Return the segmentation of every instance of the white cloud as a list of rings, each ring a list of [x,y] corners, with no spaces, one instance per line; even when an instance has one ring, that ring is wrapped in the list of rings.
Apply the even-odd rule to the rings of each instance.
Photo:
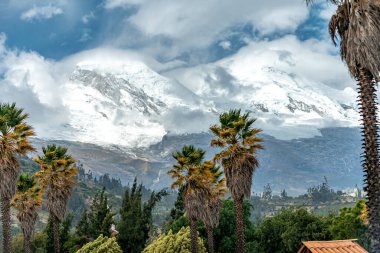
[[[107,9],[112,9],[120,7],[125,7],[129,5],[134,5],[141,4],[145,2],[145,0],[106,0],[104,6]]]
[[[254,111],[255,116],[259,118],[258,124],[269,134],[282,139],[309,137],[320,134],[319,129],[324,127],[349,126],[359,126],[358,113],[352,110],[346,112],[340,104],[356,107],[356,100],[355,83],[350,77],[346,68],[339,58],[335,53],[335,49],[329,42],[314,40],[300,41],[294,36],[286,36],[272,41],[252,41],[237,53],[216,62],[187,68],[182,68],[171,71],[165,74],[176,79],[199,96],[207,98],[215,104],[218,109],[240,108]],[[301,110],[292,111],[288,107],[291,103],[290,98],[301,106],[316,108],[316,112],[310,111],[305,113]],[[259,109],[255,106],[259,106],[265,110]]]
[[[315,82],[323,83],[333,88],[341,89],[353,86],[353,82],[349,76],[346,68],[340,59],[337,55],[337,50],[330,41],[321,41],[313,39],[305,41],[300,41],[294,35],[290,35],[271,41],[252,41],[248,46],[243,48],[235,55],[229,58],[220,61],[231,65],[235,74],[241,78],[254,78],[254,73],[252,69],[259,69],[264,66],[276,68],[289,73],[293,73]]]
[[[54,62],[45,59],[35,52],[26,52],[7,49],[4,44],[5,36],[2,34],[3,39],[0,39],[0,77],[1,75],[0,84],[2,96],[1,102],[16,102],[17,105],[25,109],[26,112],[30,114],[30,122],[36,129],[39,135],[42,131],[45,136],[52,136],[57,135],[59,125],[63,123],[67,118],[67,113],[65,109],[62,105],[62,90],[59,84],[61,78],[59,70],[55,68]]]
[[[229,41],[223,41],[219,43],[219,47],[220,45],[223,49],[227,50],[231,48],[231,42]]]
[[[196,0],[191,1],[183,0],[174,1],[170,0],[142,1],[108,0],[106,6],[113,8],[127,6],[132,3],[137,4],[137,11],[124,22],[126,22],[139,30],[148,41],[150,37],[154,41],[156,36],[167,38],[171,40],[170,46],[163,44],[152,43],[152,50],[149,52],[157,52],[162,55],[173,57],[192,49],[205,48],[215,41],[224,39],[231,34],[231,28],[247,25],[252,25],[262,37],[275,32],[292,32],[296,30],[299,25],[307,19],[309,13],[308,9],[303,1],[291,0],[268,0],[264,1],[260,0],[251,0],[253,1],[241,0],[232,1],[226,0],[208,0],[210,1]],[[131,39],[130,30],[130,26],[124,26],[128,27],[123,31],[112,42],[117,45],[122,44]]]
[[[82,21],[84,24],[88,24],[92,19],[95,19],[95,15],[94,12],[90,12],[90,13],[83,16],[82,17]]]
[[[63,9],[52,5],[46,5],[48,6],[43,6],[39,7],[35,6],[32,8],[22,13],[20,17],[22,20],[29,21],[37,20],[50,19],[54,17],[55,16],[63,14]]]

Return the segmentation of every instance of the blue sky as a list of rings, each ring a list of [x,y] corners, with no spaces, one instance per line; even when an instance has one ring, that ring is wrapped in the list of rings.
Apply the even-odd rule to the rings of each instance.
[[[202,4],[202,1],[168,1],[114,0],[79,0],[39,1],[5,0],[0,3],[0,31],[7,36],[7,47],[27,51],[35,51],[47,58],[58,60],[80,51],[104,46],[142,51],[151,55],[159,61],[168,61],[176,59],[192,64],[214,61],[233,54],[246,45],[248,40],[273,40],[288,34],[294,34],[301,40],[306,40],[311,38],[322,39],[326,36],[327,22],[321,15],[326,6],[319,4],[307,9],[302,0],[238,1],[234,4],[242,7],[229,11],[230,4],[226,1],[209,1],[209,4]],[[261,22],[261,17],[270,16],[269,20]],[[240,17],[238,13],[245,9],[249,10]],[[256,8],[258,13],[259,18],[255,18]],[[194,38],[199,36],[199,42]]]

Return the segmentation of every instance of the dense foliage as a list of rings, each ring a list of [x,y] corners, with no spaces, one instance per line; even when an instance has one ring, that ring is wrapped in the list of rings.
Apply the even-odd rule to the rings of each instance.
[[[110,230],[112,224],[114,224],[114,217],[113,219],[114,214],[112,213],[111,208],[108,203],[108,199],[104,188],[96,194],[91,204],[90,209],[87,213],[86,209],[83,214],[76,227],[76,234],[79,236],[84,236],[88,238],[96,238],[100,235],[109,236],[111,235]]]
[[[144,249],[142,253],[174,253],[178,252],[183,253],[191,253],[190,227],[186,227],[181,229],[181,230],[174,234],[171,230],[166,234],[162,235],[148,246]],[[206,253],[206,250],[203,244],[203,240],[200,238],[198,238],[198,245],[199,253]]]
[[[358,243],[364,247],[369,248],[370,242],[368,238],[368,216],[366,204],[364,200],[360,200],[353,208],[345,207],[341,209],[339,215],[333,218],[333,221],[330,227],[330,231],[332,235],[333,239],[339,240],[344,239],[350,238],[354,238],[358,239]]]
[[[120,247],[117,243],[116,238],[112,238],[104,237],[101,235],[95,240],[85,245],[79,250],[78,249],[77,253],[122,253],[122,251]]]
[[[161,191],[157,193],[153,192],[147,202],[143,202],[142,197],[142,184],[138,185],[136,178],[131,189],[127,189],[124,195],[122,206],[119,213],[120,215],[120,221],[117,225],[117,229],[119,232],[118,241],[120,245],[125,253],[140,253],[145,246],[147,240],[152,227],[152,211],[156,204],[160,201],[162,197],[166,195],[166,191]]]
[[[259,225],[255,232],[255,237],[257,244],[257,252],[289,253],[297,252],[303,241],[322,240],[328,240],[332,239],[329,229],[329,225],[332,221],[328,218],[320,217],[310,213],[305,209],[284,209],[277,215],[273,217],[267,218]]]

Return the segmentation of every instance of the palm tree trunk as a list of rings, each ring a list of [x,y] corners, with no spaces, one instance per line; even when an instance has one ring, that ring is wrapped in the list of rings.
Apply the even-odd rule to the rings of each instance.
[[[380,173],[378,135],[378,131],[376,95],[375,82],[371,73],[367,69],[361,68],[359,70],[359,89],[360,111],[362,119],[362,134],[364,143],[362,144],[364,151],[363,169],[365,174],[366,187],[368,202],[369,214],[371,246],[372,252],[380,252]]]
[[[53,215],[52,214],[53,229],[54,245],[55,253],[60,253],[60,248],[59,231],[59,219]]]
[[[236,252],[240,253],[244,253],[245,251],[245,242],[244,223],[244,218],[243,201],[243,197],[234,200],[235,205],[236,221],[236,226],[237,246],[237,250]]]
[[[209,253],[214,253],[214,243],[213,228],[209,226],[206,226],[207,233],[207,237],[208,241],[207,240],[208,245],[208,249]]]
[[[24,235],[24,240],[23,244],[24,248],[24,253],[31,253],[30,246],[30,237]]]
[[[190,220],[190,224],[191,242],[191,252],[193,253],[197,253],[198,251],[198,242],[197,227],[197,223],[196,219],[192,218]]]
[[[11,226],[10,207],[10,200],[5,198],[2,198],[1,201],[2,202],[1,209],[2,215],[3,235],[3,252],[11,253]]]

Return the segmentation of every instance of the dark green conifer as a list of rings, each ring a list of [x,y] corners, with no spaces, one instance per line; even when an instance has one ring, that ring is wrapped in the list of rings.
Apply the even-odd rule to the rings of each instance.
[[[153,192],[147,202],[143,203],[142,198],[142,184],[137,185],[137,181],[135,178],[132,188],[125,191],[122,206],[120,210],[120,215],[121,219],[117,227],[119,233],[118,240],[119,244],[124,252],[133,253],[140,253],[144,248],[149,235],[149,233],[152,227],[152,212],[155,206],[161,199],[161,198],[167,194],[164,190],[157,193]]]
[[[79,236],[84,236],[94,239],[101,235],[109,237],[111,235],[110,230],[112,224],[114,224],[114,212],[113,214],[111,208],[108,204],[108,199],[104,188],[96,194],[94,198],[90,207],[90,210],[83,213],[81,218],[77,225],[76,230],[76,234]]]

